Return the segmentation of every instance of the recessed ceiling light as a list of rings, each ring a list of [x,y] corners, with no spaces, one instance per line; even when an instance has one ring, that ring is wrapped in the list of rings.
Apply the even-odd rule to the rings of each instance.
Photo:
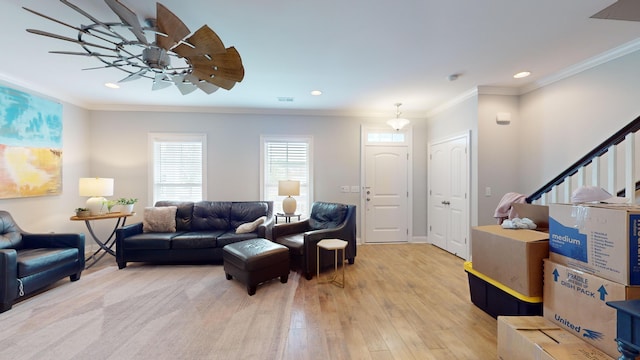
[[[318,90],[313,90],[309,93],[311,93],[311,95],[316,96],[322,95],[322,91]]]
[[[104,86],[105,86],[112,89],[119,89],[120,87],[120,86],[114,83],[105,83]]]
[[[518,73],[517,73],[512,77],[519,79],[519,78],[523,78],[528,76],[532,73],[528,71],[523,71]]]

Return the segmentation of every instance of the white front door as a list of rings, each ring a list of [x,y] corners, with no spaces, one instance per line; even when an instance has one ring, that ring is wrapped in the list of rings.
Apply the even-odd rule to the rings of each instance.
[[[464,259],[468,259],[469,217],[469,155],[468,151],[469,135],[467,134],[430,145],[429,164],[429,239],[433,244],[446,250]]]
[[[369,243],[390,242],[408,242],[408,151],[406,146],[365,146],[365,177],[364,188],[365,220],[365,242]]]

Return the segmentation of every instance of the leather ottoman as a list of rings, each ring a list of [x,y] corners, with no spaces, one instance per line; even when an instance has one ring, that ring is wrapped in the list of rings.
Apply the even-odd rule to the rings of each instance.
[[[261,238],[257,238],[229,244],[223,247],[223,263],[226,279],[230,280],[234,277],[247,286],[248,295],[254,295],[258,284],[280,276],[280,283],[285,283],[288,281],[289,269],[289,251],[287,247]]]

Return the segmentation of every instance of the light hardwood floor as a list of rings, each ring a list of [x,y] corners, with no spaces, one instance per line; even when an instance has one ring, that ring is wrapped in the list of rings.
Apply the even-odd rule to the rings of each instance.
[[[467,275],[463,268],[463,260],[429,244],[359,245],[355,264],[346,266],[346,287],[342,289],[330,284],[318,284],[315,276],[311,281],[301,278],[294,300],[289,333],[285,344],[284,359],[470,359],[479,360],[496,358],[496,320],[471,304]],[[113,257],[105,257],[87,273],[115,263]],[[261,296],[259,288],[255,296]]]

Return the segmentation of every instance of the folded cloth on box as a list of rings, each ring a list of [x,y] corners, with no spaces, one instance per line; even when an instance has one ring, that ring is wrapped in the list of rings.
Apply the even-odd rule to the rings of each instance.
[[[532,230],[537,228],[537,226],[533,221],[528,218],[514,218],[509,220],[505,220],[501,223],[502,228],[509,229],[530,229]]]
[[[526,196],[523,194],[513,192],[509,192],[504,195],[500,201],[495,211],[494,216],[497,220],[500,225],[504,220],[508,219],[512,219],[518,216],[514,212],[512,205],[514,203],[526,203]]]

